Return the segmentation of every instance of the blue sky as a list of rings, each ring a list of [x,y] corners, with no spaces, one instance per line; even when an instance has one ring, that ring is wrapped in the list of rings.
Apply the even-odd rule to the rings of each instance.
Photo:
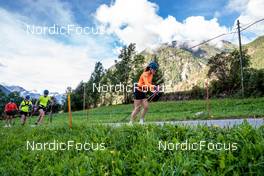
[[[241,13],[235,10],[231,10],[227,8],[231,1],[240,1],[238,0],[198,0],[150,0],[148,1],[157,4],[157,15],[163,18],[167,18],[169,15],[174,17],[178,22],[184,22],[188,17],[195,16],[201,16],[208,20],[215,18],[217,18],[219,25],[229,28],[233,27],[234,23]],[[68,0],[54,0],[59,2],[70,11],[73,19],[77,24],[83,26],[92,25],[96,24],[94,16],[98,8],[103,4],[110,5],[115,3],[115,0],[74,0],[76,1]],[[35,9],[33,10],[27,7],[31,2],[46,2],[39,0],[13,0],[15,1],[0,0],[0,7],[10,12],[20,14],[32,18],[32,23],[37,25],[46,24],[54,24],[54,21],[50,19],[48,15],[48,11],[44,12],[40,10]],[[69,38],[60,36],[53,37],[61,42],[70,43]],[[121,46],[118,39],[115,40],[115,45]],[[50,3],[47,0],[46,3]],[[100,36],[98,39],[100,40]],[[248,0],[241,0],[246,1]]]
[[[174,40],[185,42],[193,45],[223,33],[229,32],[234,26],[237,19],[240,19],[243,26],[264,17],[264,0],[258,0],[156,0],[54,0],[0,0],[0,44],[2,47],[0,51],[0,70],[1,78],[0,83],[12,85],[19,85],[29,90],[36,90],[40,92],[44,89],[48,88],[52,91],[64,92],[67,86],[76,87],[81,80],[88,80],[96,61],[101,61],[106,69],[110,67],[117,58],[119,51],[122,46],[131,43],[136,43],[138,53],[146,48],[154,48],[163,43],[169,43]],[[69,25],[101,29],[105,32],[101,35],[71,33],[70,35],[30,34],[26,31],[26,25],[45,27],[50,27],[55,24],[62,28]],[[263,35],[264,28],[263,24],[259,24],[242,33],[242,40],[244,44],[253,40],[258,36]],[[221,48],[221,40],[227,40],[237,44],[237,39],[233,35],[213,41],[211,44]],[[24,69],[20,64],[22,63],[31,69]]]
[[[187,17],[192,16],[203,16],[207,19],[214,18],[216,12],[225,12],[225,8],[228,4],[229,0],[198,0],[200,1],[194,0],[149,0],[155,3],[159,6],[158,14],[164,18],[170,15],[174,16],[178,21],[184,21]],[[73,1],[69,0],[64,0],[61,2],[65,2],[70,5],[73,12],[76,20],[79,24],[86,25],[92,23],[93,19],[92,15],[101,4],[105,4],[110,5],[112,0],[77,0]],[[0,0],[0,6],[10,11],[22,13],[27,14],[31,12],[26,12],[26,8],[22,7],[26,4],[21,0],[8,1],[6,0]],[[235,19],[240,15],[236,11],[231,13],[227,13],[218,18],[221,25],[232,26]]]
[[[224,12],[225,8],[228,4],[229,0],[187,0],[189,1],[181,0],[164,0],[166,1],[158,0],[152,0],[152,2],[154,2],[158,4],[160,8],[159,9],[159,14],[164,17],[165,17],[169,14],[174,16],[180,21],[184,21],[187,17],[192,16],[203,16],[207,19],[209,19],[214,18],[215,14],[215,12]],[[234,21],[239,15],[239,14],[235,12],[233,13],[229,13],[218,18],[219,21],[221,25],[232,26],[234,22]]]

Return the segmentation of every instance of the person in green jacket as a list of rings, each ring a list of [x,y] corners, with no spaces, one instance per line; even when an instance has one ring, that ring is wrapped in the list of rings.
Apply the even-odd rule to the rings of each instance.
[[[44,95],[39,97],[39,98],[35,105],[38,107],[39,115],[39,117],[36,123],[34,124],[38,125],[42,123],[45,116],[45,113],[47,109],[48,104],[52,102],[51,97],[47,95],[49,95],[49,91],[48,90],[44,90]]]
[[[21,103],[19,107],[20,112],[21,116],[21,123],[23,126],[26,122],[28,115],[29,117],[29,113],[31,110],[32,106],[32,102],[30,101],[30,97],[28,94],[23,101]]]

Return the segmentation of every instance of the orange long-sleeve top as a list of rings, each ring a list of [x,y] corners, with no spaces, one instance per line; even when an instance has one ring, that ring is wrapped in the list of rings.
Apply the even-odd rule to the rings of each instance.
[[[152,84],[153,74],[149,71],[144,71],[141,75],[138,82],[139,91],[146,90],[153,91],[154,89],[154,85]]]

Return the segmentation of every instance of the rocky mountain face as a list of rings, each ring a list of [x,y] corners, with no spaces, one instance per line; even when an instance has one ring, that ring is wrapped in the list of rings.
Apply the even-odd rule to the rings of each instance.
[[[4,93],[6,95],[10,93],[11,93],[5,86],[1,85],[0,86],[0,91]]]
[[[219,46],[215,46],[207,44],[202,45],[198,48],[191,49],[188,44],[181,43],[174,41],[169,44],[164,44],[157,48],[153,50],[147,49],[140,53],[146,57],[146,63],[150,61],[153,56],[156,55],[158,59],[160,66],[161,71],[164,73],[165,84],[167,92],[184,91],[192,89],[195,86],[203,87],[206,80],[206,75],[208,71],[207,63],[209,58],[223,51],[228,52],[234,50],[237,46],[227,41],[222,41],[222,44]],[[248,50],[248,53],[251,57],[251,67],[258,69],[264,68],[264,36],[258,38],[250,43],[242,47]]]
[[[223,41],[221,47],[211,46],[213,45],[206,44],[198,48],[193,49],[189,48],[187,44],[177,45],[176,40],[170,44],[164,44],[154,50],[144,50],[141,54],[147,58],[147,63],[155,55],[157,56],[159,64],[160,64],[160,68],[164,75],[164,83],[166,87],[167,92],[184,91],[192,89],[194,86],[198,86],[203,87],[208,69],[206,64],[209,58],[222,51],[230,51],[236,47],[229,42]]]
[[[158,47],[154,49],[146,49],[140,53],[146,57],[145,64],[146,64],[155,56],[157,57],[160,65],[160,69],[163,73],[164,77],[164,83],[166,87],[166,92],[186,91],[191,89],[195,86],[203,87],[207,77],[206,76],[208,70],[207,63],[209,58],[220,52],[225,51],[231,51],[237,47],[231,43],[223,40],[221,46],[214,46],[207,44],[202,45],[198,48],[191,49],[189,43],[181,43],[176,41],[170,42],[172,43],[163,44]],[[251,57],[251,67],[258,69],[264,69],[264,36],[263,36],[242,47],[248,50],[248,53]],[[33,98],[37,98],[41,95],[35,91],[28,91],[23,88],[19,86],[12,86],[0,85],[0,90],[6,94],[8,94],[15,91],[20,93],[21,96],[29,95]],[[59,102],[63,102],[65,96],[55,92],[50,94],[50,95],[55,97]],[[116,66],[113,66],[109,69],[112,69]]]
[[[244,46],[248,51],[248,53],[251,57],[251,64],[253,68],[259,69],[264,68],[264,36],[258,38],[252,42]]]

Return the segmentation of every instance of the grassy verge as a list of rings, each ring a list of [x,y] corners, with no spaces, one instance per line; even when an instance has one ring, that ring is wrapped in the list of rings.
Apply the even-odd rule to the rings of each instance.
[[[216,99],[210,100],[210,117],[208,117],[206,101],[202,100],[181,101],[177,101],[159,102],[150,103],[149,110],[146,116],[147,121],[168,120],[178,120],[201,119],[216,119],[233,118],[256,117],[264,117],[264,98],[251,98],[249,99]],[[74,112],[73,117],[75,121],[80,121],[85,120],[90,123],[97,122],[118,122],[127,117],[127,121],[133,108],[132,103],[128,105],[118,105],[101,107],[89,110],[85,112],[83,111]],[[55,116],[54,118],[63,119],[67,118],[67,114],[63,113]]]
[[[262,175],[264,166],[264,130],[263,126],[256,129],[245,123],[232,128],[219,128],[215,127],[199,126],[195,128],[190,128],[182,126],[172,126],[168,125],[161,127],[153,125],[143,126],[135,126],[131,127],[127,126],[116,128],[104,126],[78,124],[71,130],[65,125],[58,125],[42,126],[34,128],[17,126],[10,128],[0,128],[0,156],[1,160],[0,169],[0,175],[104,175],[210,175]],[[58,143],[70,141],[77,143],[88,143],[95,145],[89,150],[77,150],[73,147],[68,150],[38,150],[32,151],[30,147],[27,151],[27,141],[31,142],[42,143],[53,142],[54,140]],[[189,150],[177,149],[170,150],[158,147],[160,142],[176,143],[186,143],[186,139],[190,144],[204,140],[207,146],[210,143],[216,144],[217,143],[226,144],[225,148],[211,150],[205,147],[200,150]],[[104,143],[104,150],[99,150],[97,144]],[[236,143],[237,149],[228,148],[228,145]]]

